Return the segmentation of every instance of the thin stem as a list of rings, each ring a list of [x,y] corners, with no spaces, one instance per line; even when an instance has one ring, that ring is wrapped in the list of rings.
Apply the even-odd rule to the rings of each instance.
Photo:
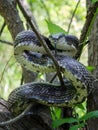
[[[30,24],[33,31],[34,31],[38,38],[41,44],[44,48],[48,54],[49,56],[53,61],[55,65],[57,73],[58,76],[62,86],[64,85],[63,79],[61,74],[59,65],[57,61],[53,55],[52,54],[45,42],[41,37],[39,33],[35,27],[33,21],[29,18],[27,13],[25,9],[23,7],[21,2],[19,1],[21,0],[17,0],[19,6],[21,10],[27,19],[29,23]]]
[[[0,30],[0,37],[6,25],[5,20]]]
[[[54,75],[53,76],[50,80],[49,83],[52,83],[56,77],[57,75],[57,73]]]
[[[72,16],[70,20],[70,24],[69,22],[67,33],[69,33],[72,22],[77,9],[80,2],[80,0],[78,0],[78,1],[72,14]]]
[[[6,68],[10,61],[13,55],[11,55],[6,64],[4,67],[3,71],[1,75],[0,84],[2,80],[3,79],[4,73],[6,69]]]
[[[30,3],[26,0],[22,0],[22,4],[25,9],[27,13],[29,18],[32,19],[33,22],[37,29],[38,29],[38,26],[36,21],[30,9],[31,8],[30,5],[32,4],[28,4]],[[25,16],[26,21],[27,19],[27,24],[29,24],[27,18]]]
[[[20,85],[22,85],[24,81],[23,73],[22,75]]]
[[[86,41],[88,35],[90,34],[92,26],[93,26],[95,19],[98,13],[98,2],[97,2],[91,6],[88,10],[87,17],[86,15],[86,20],[83,28],[82,31],[80,38],[80,43],[85,43],[83,44],[81,44],[78,49],[78,51],[75,57],[76,59],[79,58],[80,58],[81,54]]]
[[[2,40],[0,38],[0,42],[5,43],[3,44],[7,44],[13,46],[13,43],[8,41]]]

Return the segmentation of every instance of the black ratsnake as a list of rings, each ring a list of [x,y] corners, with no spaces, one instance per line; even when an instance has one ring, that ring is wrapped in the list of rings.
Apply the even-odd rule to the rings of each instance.
[[[82,64],[73,58],[71,57],[75,56],[78,46],[79,42],[77,38],[75,36],[62,34],[54,34],[56,35],[52,35],[48,38],[45,37],[41,35],[41,36],[46,42],[48,46],[52,52],[58,62],[60,66],[60,70],[63,76],[67,79],[64,86],[51,84],[49,83],[31,83],[25,84],[13,90],[9,96],[8,100],[9,104],[9,109],[14,113],[19,111],[22,109],[23,111],[28,104],[28,103],[33,102],[37,102],[45,105],[52,106],[64,107],[65,106],[70,107],[75,106],[75,105],[84,101],[87,96],[93,88],[93,84],[95,80],[95,79],[86,69]],[[55,72],[56,70],[55,66],[52,60],[50,59],[45,50],[41,45],[37,37],[33,31],[29,30],[27,31],[23,31],[21,32],[16,36],[14,48],[14,54],[16,59],[22,66],[31,71],[46,73]]]

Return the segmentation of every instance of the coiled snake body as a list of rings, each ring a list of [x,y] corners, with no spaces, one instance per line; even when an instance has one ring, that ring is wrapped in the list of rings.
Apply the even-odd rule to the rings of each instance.
[[[86,69],[83,65],[73,58],[71,57],[75,55],[78,45],[78,40],[75,36],[60,34],[56,34],[58,35],[53,35],[48,38],[50,39],[43,37],[45,36],[41,36],[46,42],[48,46],[51,50],[52,52],[59,64],[62,75],[68,80],[65,83],[64,87],[59,86],[61,85],[56,85],[48,83],[31,83],[25,84],[20,87],[13,90],[8,99],[9,104],[9,108],[14,112],[23,109],[23,105],[24,107],[29,103],[35,101],[40,103],[43,104],[51,106],[57,106],[62,107],[66,106],[70,107],[82,102],[87,96],[93,87],[93,83],[95,79]],[[53,62],[48,56],[46,52],[43,47],[38,40],[37,37],[33,31],[27,30],[29,31],[24,31],[19,33],[16,38],[15,41],[14,54],[17,61],[24,67],[29,70],[37,72],[47,73],[51,72],[55,72],[56,70],[55,66]]]

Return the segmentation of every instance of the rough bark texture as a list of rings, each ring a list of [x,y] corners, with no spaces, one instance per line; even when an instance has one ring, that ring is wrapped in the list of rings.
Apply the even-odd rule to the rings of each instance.
[[[97,17],[94,23],[94,25],[91,31],[91,33],[89,37],[90,42],[88,46],[88,65],[96,67],[95,68],[95,69],[92,73],[98,80],[98,14]],[[91,93],[88,98],[87,105],[88,112],[96,110],[98,110],[98,84],[97,82],[94,92]],[[98,130],[98,118],[94,119],[92,119],[88,121],[88,130]],[[87,0],[87,7],[89,8],[91,5],[91,1],[89,0]]]
[[[9,125],[5,125],[4,127],[0,127],[0,130],[51,130],[51,128],[47,125],[48,123],[44,121],[44,119],[41,115],[41,114],[43,115],[40,111],[39,114],[28,114],[23,118],[14,123]],[[2,121],[8,120],[14,117],[13,116],[10,112],[11,111],[8,111],[6,107],[4,107],[6,106],[7,102],[3,100],[0,99],[0,103],[3,102],[2,103],[6,105],[5,106],[2,105],[0,104],[0,123]],[[44,109],[45,111],[45,106]]]
[[[23,24],[19,17],[18,13],[15,7],[14,2],[13,4],[11,0],[7,0],[3,1],[5,0],[0,0],[0,13],[3,17],[6,23],[11,34],[13,39],[14,39],[17,34],[18,33],[23,30],[24,30]]]

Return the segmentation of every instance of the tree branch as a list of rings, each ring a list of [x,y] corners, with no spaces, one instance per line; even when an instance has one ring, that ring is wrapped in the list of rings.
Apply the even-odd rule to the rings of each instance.
[[[67,33],[68,31],[68,34],[71,26],[72,20],[73,22],[73,18],[75,14],[77,9],[80,2],[80,0],[78,0],[78,1],[73,12],[72,16],[70,20],[70,24],[69,22]]]
[[[12,1],[8,0],[0,0],[0,13],[3,17],[5,21],[5,22],[7,25],[13,39],[15,38],[17,34],[23,30],[24,30],[23,24],[19,17],[19,16],[16,9],[13,4]]]
[[[92,6],[88,8],[86,19],[84,26],[82,30],[82,32],[80,38],[80,45],[78,49],[78,51],[75,57],[76,59],[79,58],[80,58],[82,51],[86,41],[87,37],[89,34],[91,30],[91,28],[94,22],[94,20],[98,12],[98,2],[96,2],[96,3],[92,5]]]
[[[3,71],[1,75],[0,82],[0,84],[3,78],[3,76],[7,66],[9,63],[12,57],[12,54],[6,63],[6,65],[4,67]]]
[[[0,37],[6,25],[5,20],[0,30]]]
[[[3,44],[7,44],[13,46],[13,43],[8,41],[2,40],[0,38],[0,42],[5,43]]]
[[[28,16],[33,22],[36,28],[38,29],[38,27],[37,22],[36,22],[34,17],[31,11],[28,3],[27,0],[21,0],[22,5],[25,9],[28,15]],[[28,22],[28,21],[26,17],[24,16],[27,22]],[[30,23],[28,23],[28,24],[29,24]]]
[[[53,55],[52,54],[45,42],[41,37],[39,33],[35,27],[34,24],[28,15],[26,11],[23,7],[21,2],[19,1],[21,0],[17,0],[17,2],[20,8],[24,15],[27,19],[30,24],[33,31],[34,31],[38,38],[40,42],[48,54],[51,59],[52,59],[54,63],[56,68],[57,74],[61,83],[62,86],[64,84],[63,79],[61,74],[59,65],[57,61]]]
[[[24,117],[28,111],[29,111],[32,106],[32,104],[29,104],[25,110],[19,115],[7,121],[1,122],[0,121],[0,126],[3,126],[14,123],[15,122]]]

